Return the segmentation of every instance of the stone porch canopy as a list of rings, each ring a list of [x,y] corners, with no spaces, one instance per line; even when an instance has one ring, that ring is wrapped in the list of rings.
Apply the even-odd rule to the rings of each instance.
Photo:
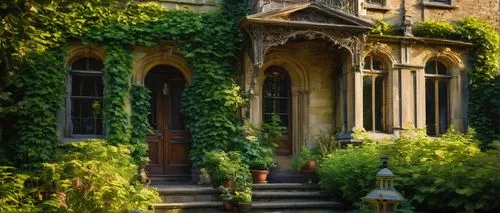
[[[366,34],[374,27],[374,23],[370,20],[362,18],[343,11],[340,7],[328,6],[313,1],[309,2],[296,4],[285,8],[247,16],[240,24],[240,27],[246,30],[251,37],[252,43],[252,60],[258,69],[263,65],[263,59],[266,54],[271,48],[279,45],[283,45],[289,40],[299,37],[303,37],[310,40],[315,39],[322,39],[345,48],[350,51],[352,55],[359,55],[366,39]],[[353,61],[358,67],[360,61],[356,56]]]

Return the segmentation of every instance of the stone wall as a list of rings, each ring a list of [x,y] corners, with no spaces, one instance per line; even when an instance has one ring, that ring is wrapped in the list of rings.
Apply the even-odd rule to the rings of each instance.
[[[368,4],[363,4],[363,13],[372,18],[379,19],[383,19],[394,25],[399,26],[401,25],[403,15],[405,10],[411,18],[413,22],[418,22],[424,20],[445,20],[452,21],[471,16],[474,16],[482,19],[488,21],[496,27],[500,34],[500,0],[452,0],[452,6],[438,6],[421,3],[428,0],[386,0],[386,10],[382,10],[374,7],[370,8]]]

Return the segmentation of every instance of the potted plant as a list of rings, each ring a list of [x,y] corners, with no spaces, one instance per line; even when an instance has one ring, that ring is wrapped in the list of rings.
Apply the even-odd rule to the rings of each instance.
[[[269,170],[275,167],[275,163],[273,150],[272,149],[260,147],[259,149],[258,147],[258,156],[250,162],[251,173],[253,178],[253,182],[258,184],[267,183],[267,177],[269,173]]]
[[[297,171],[306,170],[315,170],[317,162],[318,157],[320,156],[316,153],[318,149],[309,149],[307,146],[303,145],[300,150],[300,151],[297,155],[293,157],[292,162],[292,168]]]
[[[203,165],[206,170],[210,176],[212,183],[218,186],[223,185],[227,188],[233,188],[233,182],[237,176],[243,164],[240,154],[236,152],[229,152],[227,153],[223,151],[212,151],[207,153],[203,161]]]
[[[292,168],[297,171],[300,171],[304,177],[304,178],[308,183],[312,183],[314,178],[316,174],[316,171],[317,159],[319,159],[320,154],[317,154],[318,150],[316,149],[309,149],[306,145],[302,146],[300,151],[298,155],[294,156],[292,160]]]
[[[233,210],[233,201],[234,197],[230,188],[226,188],[222,186],[220,186],[219,189],[220,193],[220,197],[223,201],[224,205],[224,209],[227,210]]]
[[[238,208],[240,212],[246,212],[251,209],[252,195],[250,191],[251,190],[245,190],[241,191],[236,191],[235,194],[235,199],[238,203]]]
[[[250,132],[258,132],[258,137],[251,137],[256,140],[250,140],[250,142],[254,142],[255,147],[251,149],[254,151],[249,163],[254,183],[267,183],[267,178],[270,169],[274,168],[276,165],[274,157],[274,149],[278,146],[277,143],[282,135],[283,128],[280,125],[280,121],[278,116],[273,115],[270,121],[263,124],[258,131],[247,131]]]

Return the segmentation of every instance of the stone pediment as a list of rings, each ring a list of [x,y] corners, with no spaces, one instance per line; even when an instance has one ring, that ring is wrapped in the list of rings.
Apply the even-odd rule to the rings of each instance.
[[[282,9],[251,15],[246,17],[242,24],[242,26],[254,24],[271,25],[281,25],[288,26],[292,25],[301,26],[307,26],[307,25],[319,27],[335,27],[356,28],[368,30],[374,26],[373,22],[347,13],[339,9],[312,2],[297,4]]]

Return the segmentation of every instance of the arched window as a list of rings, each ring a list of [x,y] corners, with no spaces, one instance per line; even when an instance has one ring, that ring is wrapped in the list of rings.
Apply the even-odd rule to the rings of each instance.
[[[104,131],[102,110],[103,106],[103,91],[104,87],[102,79],[102,73],[103,65],[100,60],[88,57],[77,59],[71,66],[71,72],[69,98],[69,104],[68,109],[69,113],[68,132],[69,135],[102,135]]]
[[[434,59],[427,62],[425,67],[426,101],[426,120],[427,134],[436,136],[442,134],[446,132],[449,126],[449,82],[450,76],[447,67],[442,63]]]
[[[282,138],[279,143],[279,146],[275,152],[280,155],[291,155],[291,134],[290,130],[291,110],[291,84],[289,74],[283,69],[276,66],[270,66],[265,72],[265,78],[263,86],[263,116],[264,122],[270,121],[273,115],[278,116],[281,122],[282,127],[285,129]]]
[[[368,131],[385,131],[385,108],[384,110],[385,102],[385,86],[387,71],[387,69],[382,62],[382,60],[376,56],[366,56],[364,60],[363,83],[363,127]]]

